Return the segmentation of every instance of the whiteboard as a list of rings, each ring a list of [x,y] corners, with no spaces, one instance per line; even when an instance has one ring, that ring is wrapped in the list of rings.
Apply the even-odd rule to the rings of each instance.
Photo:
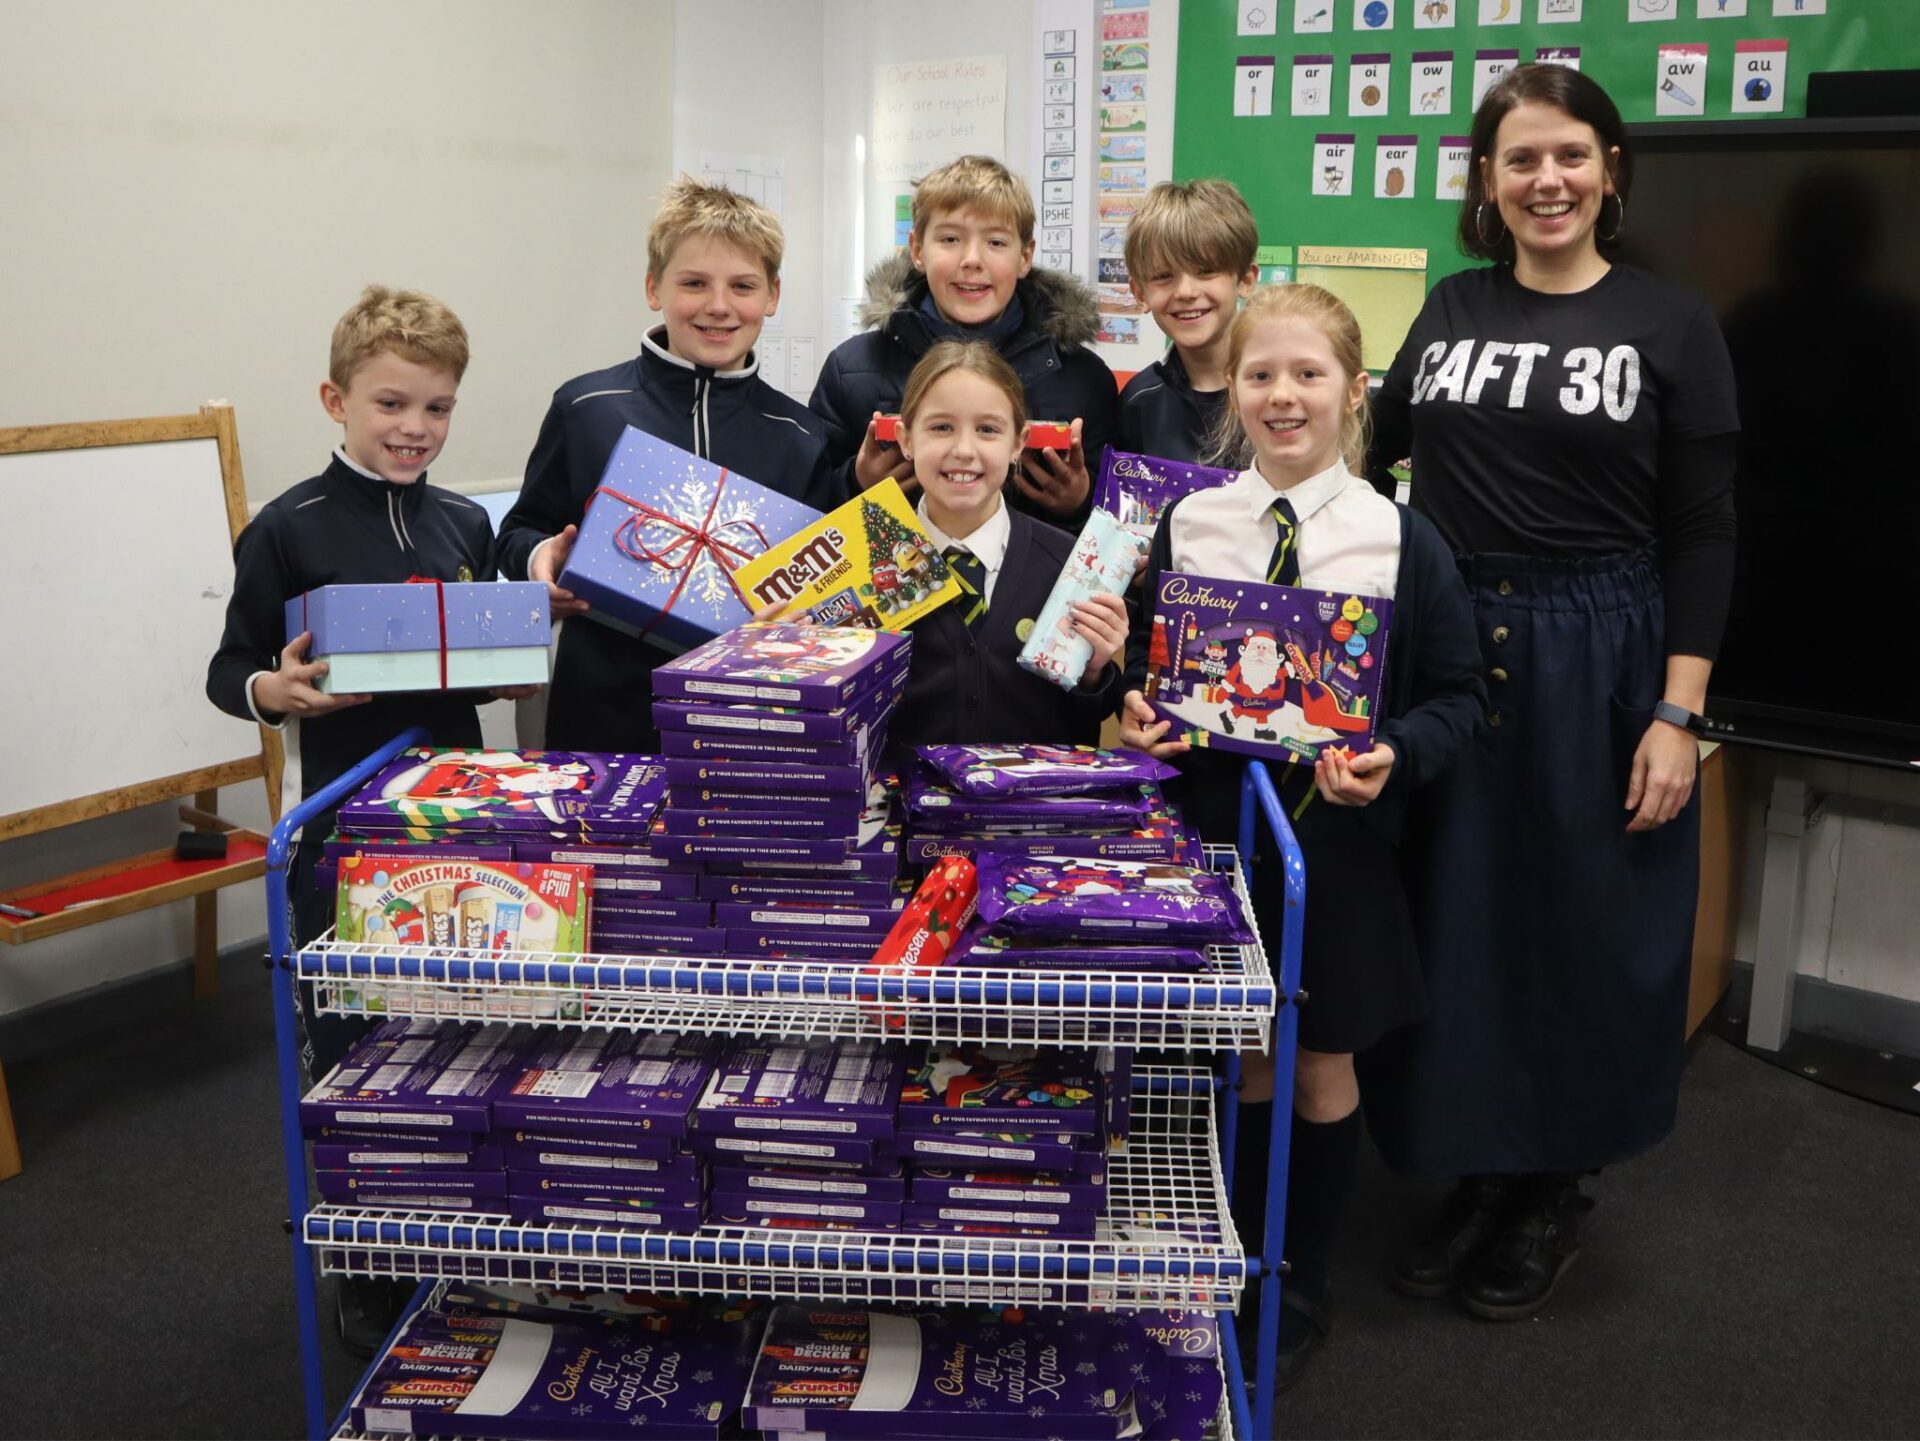
[[[0,566],[0,605],[7,662],[0,698],[0,729],[8,760],[0,770],[0,816],[260,755],[257,726],[219,712],[204,694],[206,668],[222,633],[233,568],[218,440],[208,438],[0,455],[0,511],[7,535],[7,563]]]

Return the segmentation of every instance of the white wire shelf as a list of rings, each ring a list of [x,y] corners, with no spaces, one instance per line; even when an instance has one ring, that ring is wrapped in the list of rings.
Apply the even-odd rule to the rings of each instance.
[[[1108,1207],[1092,1241],[883,1232],[766,1231],[711,1225],[684,1235],[605,1228],[519,1225],[499,1216],[322,1204],[306,1214],[302,1234],[328,1271],[402,1279],[448,1278],[580,1288],[739,1295],[786,1300],[888,1304],[958,1303],[1135,1309],[1236,1309],[1247,1264],[1224,1197],[1214,1137],[1211,1074],[1196,1070],[1144,1066],[1137,1069],[1128,1147],[1110,1161]]]
[[[850,962],[670,956],[516,954],[505,958],[464,950],[340,943],[329,935],[298,952],[295,976],[312,987],[319,1011],[335,1014],[370,1014],[754,1034],[1077,1046],[1112,1043],[1168,1048],[1265,1052],[1279,995],[1262,945],[1211,947],[1212,972],[1202,975],[1085,970],[1044,972],[974,966],[943,967],[911,976],[875,972]],[[1232,848],[1209,846],[1210,867],[1230,878],[1252,925],[1252,910]]]
[[[1230,1399],[1230,1379],[1224,1370],[1224,1354],[1215,1361],[1222,1367],[1222,1392],[1219,1410],[1207,1433],[1210,1441],[1235,1441],[1235,1432],[1232,1421]],[[389,1441],[388,1433],[365,1432],[348,1425],[333,1432],[332,1441]],[[454,1433],[409,1432],[407,1434],[423,1441],[474,1441]],[[424,1305],[430,1307],[438,1304],[446,1286],[443,1282],[428,1298]],[[341,1415],[349,1415],[352,1401]],[[358,1398],[359,1390],[356,1386],[354,1400]]]

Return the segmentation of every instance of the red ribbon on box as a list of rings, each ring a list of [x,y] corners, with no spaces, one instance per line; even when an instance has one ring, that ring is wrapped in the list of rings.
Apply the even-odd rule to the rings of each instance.
[[[672,611],[704,555],[719,567],[743,605],[752,610],[751,600],[734,577],[736,567],[759,554],[724,538],[721,533],[734,526],[746,526],[759,541],[761,552],[769,547],[768,538],[755,521],[743,518],[725,522],[716,527],[713,523],[729,473],[723,468],[719,473],[707,512],[697,525],[604,485],[597,488],[595,494],[608,494],[634,511],[617,528],[612,542],[627,557],[671,573],[678,571],[680,576],[659,611],[662,617]],[[648,524],[660,524],[677,533],[671,541],[656,550],[640,537]]]
[[[437,628],[439,655],[439,673],[440,689],[446,690],[448,682],[448,648],[447,643],[444,583],[436,578],[413,575],[408,578],[407,584],[429,584],[435,587],[438,619]]]

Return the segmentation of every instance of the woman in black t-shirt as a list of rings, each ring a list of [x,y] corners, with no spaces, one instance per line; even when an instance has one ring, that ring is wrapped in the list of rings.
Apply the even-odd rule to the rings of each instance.
[[[1480,742],[1439,783],[1404,850],[1432,1008],[1429,1019],[1366,1057],[1362,1075],[1370,1126],[1388,1162],[1407,1175],[1463,1178],[1433,1228],[1395,1264],[1395,1285],[1412,1295],[1457,1294],[1468,1311],[1496,1320],[1528,1315],[1544,1301],[1579,1246],[1581,1175],[1644,1151],[1672,1128],[1679,1079],[1697,877],[1696,720],[1726,615],[1732,570],[1732,479],[1738,424],[1731,367],[1717,324],[1702,298],[1606,257],[1625,225],[1632,164],[1617,108],[1593,80],[1558,66],[1519,66],[1490,91],[1475,117],[1461,247],[1494,263],[1436,285],[1390,371],[1375,406],[1376,458],[1413,457],[1412,499],[1454,548],[1473,596],[1490,702]]]

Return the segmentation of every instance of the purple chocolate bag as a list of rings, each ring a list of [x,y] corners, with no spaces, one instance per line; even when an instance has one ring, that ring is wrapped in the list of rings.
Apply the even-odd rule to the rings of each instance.
[[[1184,944],[1246,944],[1254,939],[1227,879],[1210,871],[1172,864],[1101,859],[1045,860],[987,853],[979,859],[981,921],[999,934],[1027,938],[1086,939],[1106,935],[1172,940]]]
[[[916,753],[948,784],[964,795],[979,797],[1065,795],[1108,790],[1169,779],[1178,773],[1174,766],[1137,752],[1048,744],[1005,744],[997,745],[939,745],[916,747]]]

